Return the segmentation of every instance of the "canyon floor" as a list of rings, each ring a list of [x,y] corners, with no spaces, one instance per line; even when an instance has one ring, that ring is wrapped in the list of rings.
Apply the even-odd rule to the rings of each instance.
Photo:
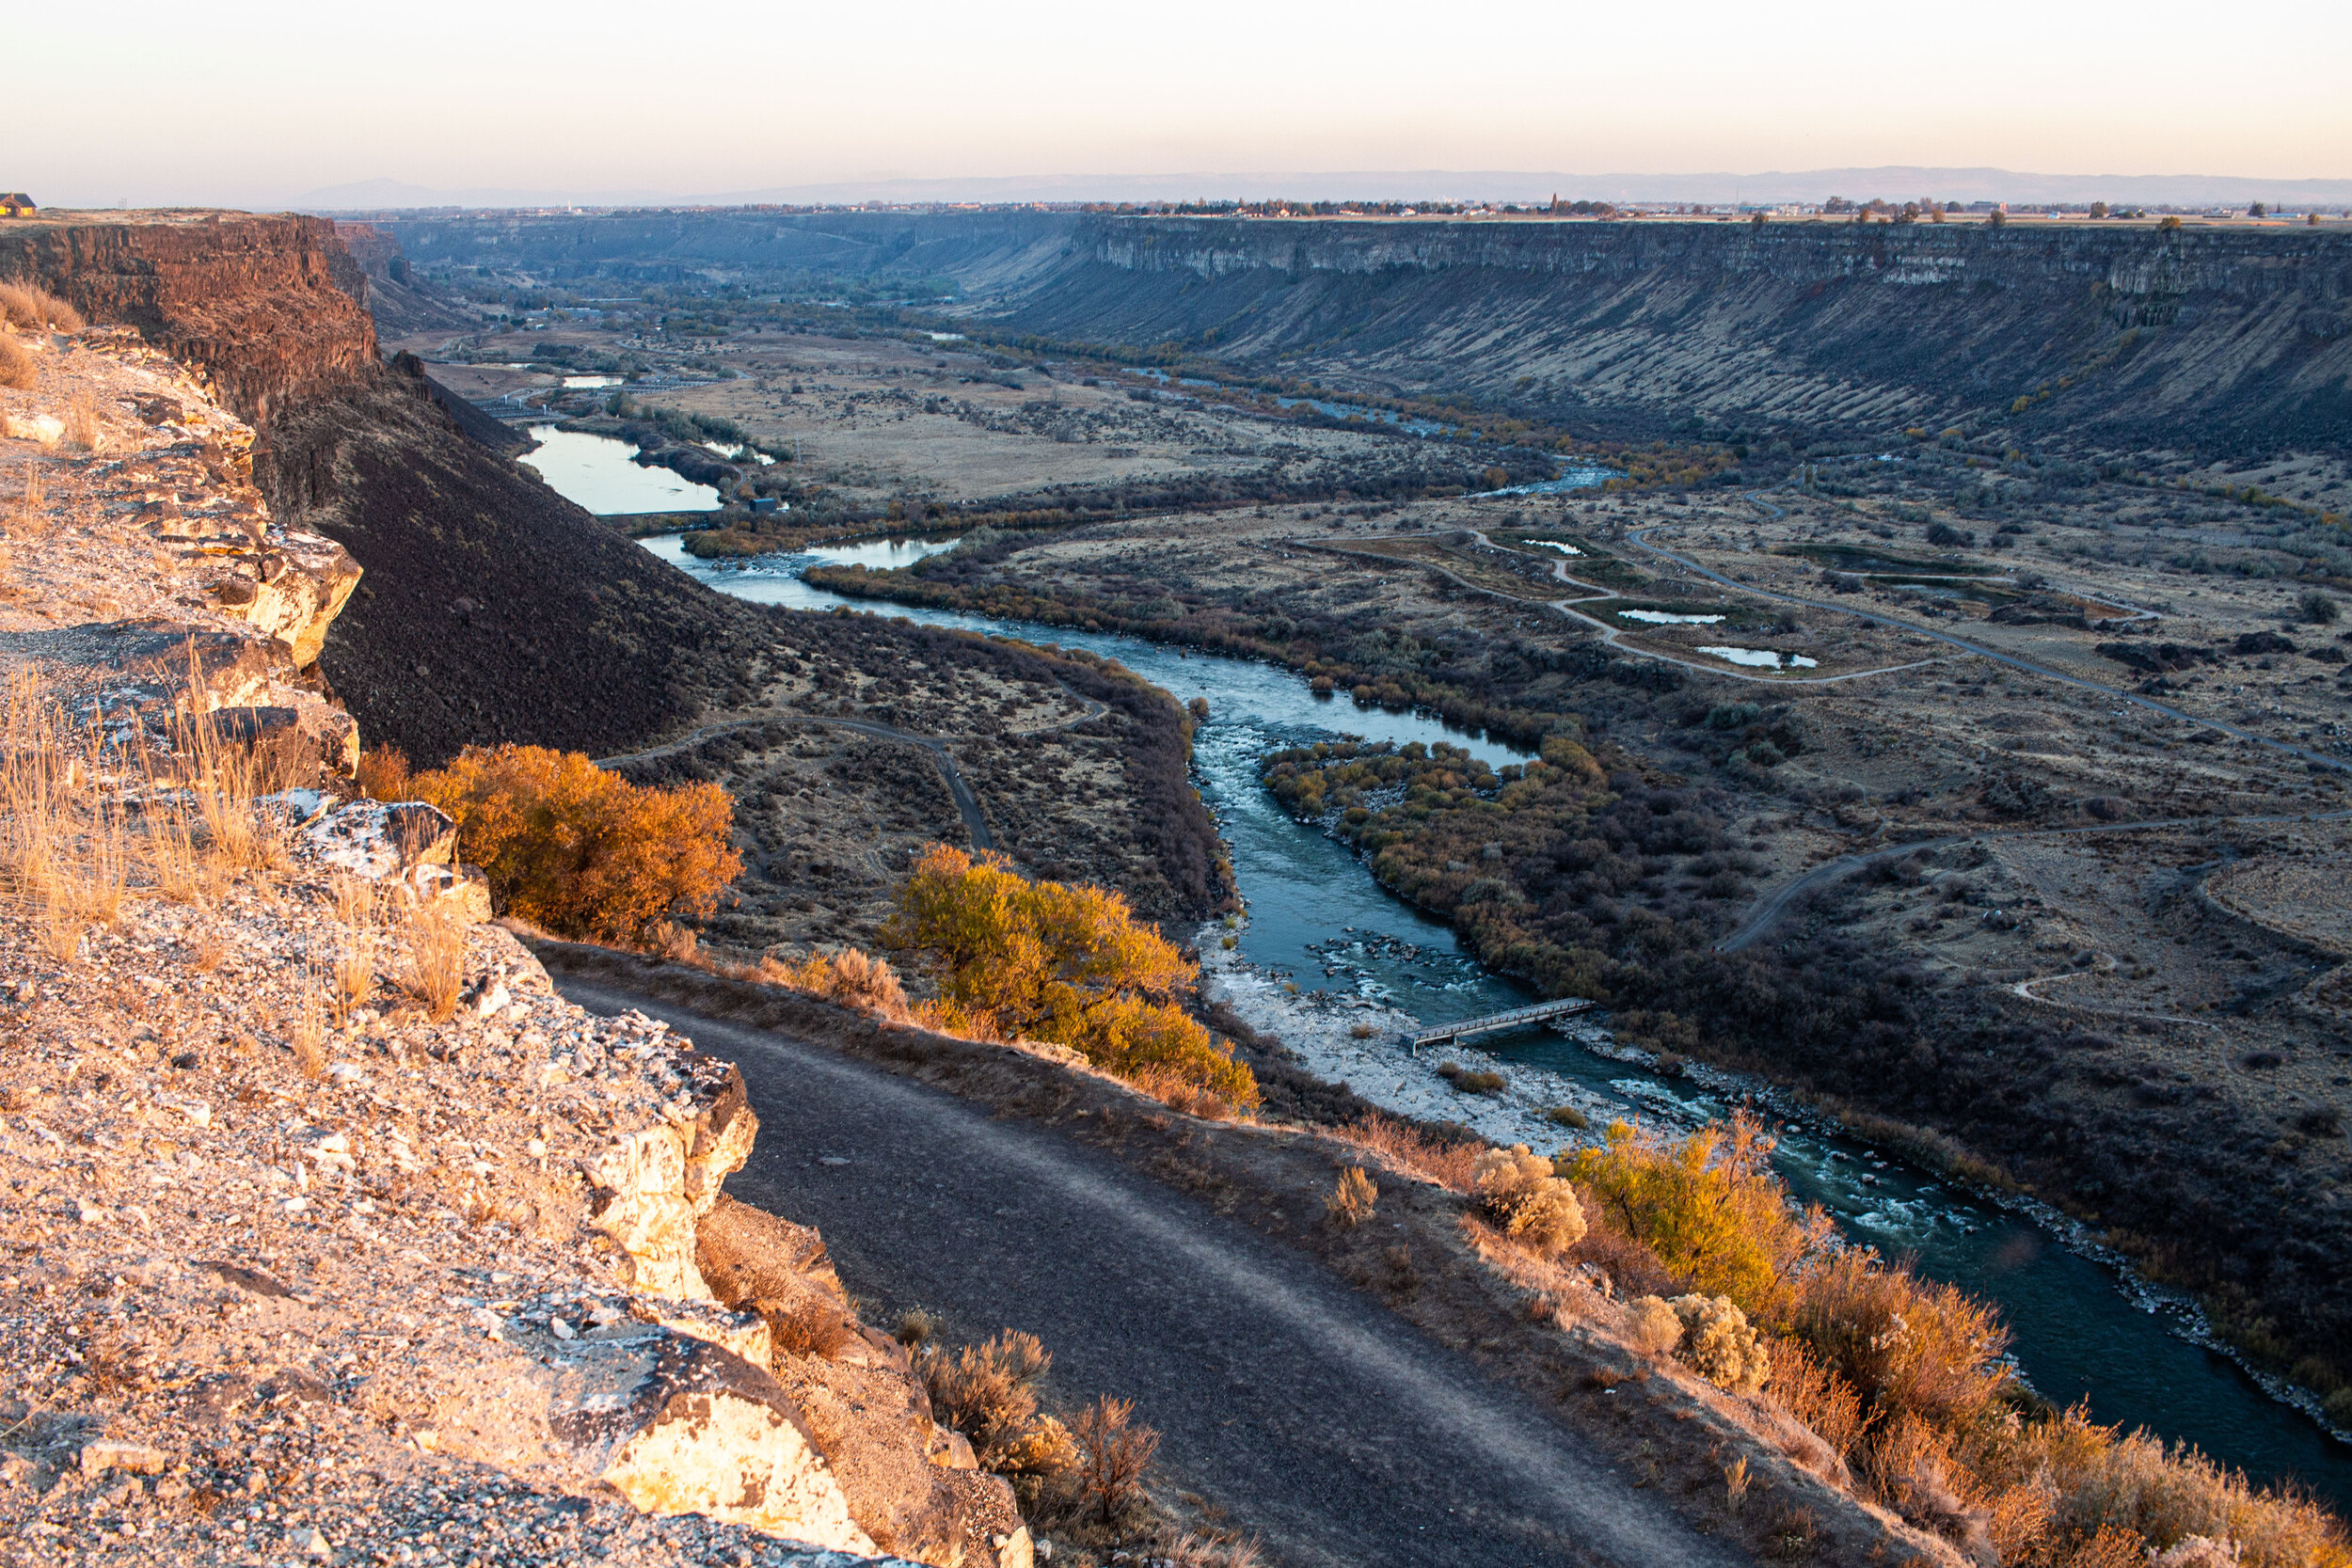
[[[2284,1356],[2326,1388],[2344,1373],[2278,1310],[2352,1243],[2344,1117],[2352,1103],[2352,958],[2324,879],[2344,846],[2352,637],[2328,611],[2352,595],[2302,571],[2311,514],[2213,494],[2214,471],[2074,479],[2058,505],[2020,456],[1919,440],[1793,467],[1788,483],[1733,491],[1227,502],[1017,535],[975,557],[943,556],[906,578],[919,602],[1003,606],[1179,641],[1240,626],[1364,670],[1475,669],[1487,698],[1563,711],[1652,783],[1699,793],[1737,848],[1737,886],[1701,897],[1699,925],[1794,972],[1824,940],[1869,953],[1947,1016],[1987,1029],[2007,1089],[1955,1091],[1931,1050],[1874,1085],[1779,1057],[1768,1039],[1713,1038],[1697,1046],[1952,1133],[2111,1230],[2153,1271],[2201,1287],[2241,1341]],[[743,377],[644,396],[800,445],[810,480],[859,499],[1016,507],[1053,485],[1081,491],[1109,474],[1232,484],[1239,452],[1262,478],[1285,449],[1383,477],[1426,464],[1425,441],[1363,431],[1315,431],[1232,408],[1136,402],[1160,388],[1098,370],[993,370],[962,347],[760,331],[703,351]],[[976,441],[996,456],[934,467],[926,453]],[[2332,469],[2271,465],[2331,496]],[[2219,1235],[2233,1261],[2217,1276],[2203,1241]],[[2161,1240],[2194,1212],[2198,1244]],[[1851,870],[1777,896],[1823,867]],[[1344,690],[1329,727],[1347,730]]]

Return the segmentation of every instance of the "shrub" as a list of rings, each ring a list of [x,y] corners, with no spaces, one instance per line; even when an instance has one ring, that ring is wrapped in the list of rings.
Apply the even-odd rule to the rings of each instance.
[[[400,748],[380,746],[364,749],[354,770],[356,780],[368,796],[378,800],[402,800],[415,798],[411,766],[405,753]]]
[[[1866,1409],[1884,1420],[1910,1414],[1938,1427],[1955,1427],[1983,1414],[2010,1381],[2003,1358],[2009,1337],[1993,1311],[1950,1285],[1918,1279],[1906,1263],[1890,1269],[1867,1250],[1846,1250],[1823,1258],[1804,1272],[1789,1323],[1792,1335],[1851,1385]]]
[[[1071,1475],[1080,1507],[1092,1509],[1103,1525],[1113,1526],[1143,1498],[1143,1481],[1156,1453],[1160,1435],[1150,1427],[1132,1424],[1133,1402],[1102,1398],[1083,1411],[1070,1428],[1080,1455]]]
[[[1565,1162],[1565,1173],[1592,1194],[1601,1210],[1625,1233],[1649,1246],[1668,1271],[1699,1291],[1727,1296],[1768,1322],[1780,1321],[1790,1303],[1797,1266],[1820,1249],[1830,1223],[1818,1209],[1792,1216],[1768,1163],[1772,1145],[1755,1119],[1742,1113],[1727,1127],[1712,1126],[1678,1142],[1664,1142],[1620,1120],[1608,1128],[1606,1148],[1582,1150]]]
[[[782,963],[771,957],[763,957],[754,975],[761,983],[785,987],[873,1013],[892,1022],[903,1022],[911,1016],[907,999],[895,971],[887,962],[855,949],[842,949],[830,954],[813,954],[798,964]]]
[[[1755,1394],[1771,1376],[1770,1355],[1741,1308],[1725,1297],[1687,1294],[1668,1302],[1683,1327],[1677,1356],[1714,1385],[1735,1393]]]
[[[1343,1170],[1338,1180],[1333,1193],[1326,1199],[1327,1213],[1334,1223],[1344,1228],[1351,1228],[1374,1215],[1377,1196],[1377,1188],[1362,1167],[1351,1166]]]
[[[22,330],[79,331],[86,324],[84,318],[69,304],[37,286],[23,284],[0,284],[0,314],[9,325]]]
[[[1586,1219],[1572,1187],[1554,1174],[1552,1163],[1521,1144],[1506,1148],[1491,1148],[1477,1156],[1472,1168],[1472,1185],[1480,1211],[1509,1236],[1538,1251],[1555,1252],[1581,1241],[1586,1230]]]
[[[920,1357],[916,1366],[941,1421],[965,1435],[982,1467],[998,1471],[1009,1465],[1033,1434],[1039,1421],[1035,1384],[1051,1368],[1052,1358],[1035,1336],[1008,1330],[980,1344],[963,1346],[952,1354],[931,1349]]]
[[[1645,1295],[1629,1303],[1631,1319],[1628,1338],[1629,1345],[1639,1353],[1655,1356],[1668,1354],[1677,1346],[1684,1331],[1682,1320],[1668,1302],[1655,1295]]]
[[[1000,857],[933,845],[898,893],[898,912],[888,930],[892,942],[930,955],[942,993],[927,1016],[941,1026],[986,1038],[1028,1038],[1073,1047],[1096,1065],[1123,1077],[1187,1085],[1233,1108],[1254,1109],[1260,1099],[1254,1076],[1171,1000],[1199,972],[1169,943],[1136,920],[1123,896],[1105,889],[1024,879]]]
[[[1456,1063],[1445,1062],[1436,1069],[1438,1075],[1459,1093],[1477,1094],[1499,1093],[1507,1086],[1507,1080],[1503,1074],[1496,1070],[1465,1069]]]
[[[0,386],[22,390],[32,390],[37,384],[37,367],[33,356],[11,336],[0,334]]]
[[[506,744],[493,749],[469,747],[446,768],[417,775],[410,783],[412,797],[432,802],[455,820],[467,856],[481,864],[503,908],[560,935],[619,942],[641,942],[674,915],[705,916],[742,865],[728,843],[732,803],[716,783],[674,787],[640,786],[600,769],[585,754]]]
[[[2333,597],[2322,591],[2314,589],[2306,592],[2299,597],[2297,607],[2301,618],[2310,623],[2323,625],[2334,623],[2340,614],[2340,607]]]

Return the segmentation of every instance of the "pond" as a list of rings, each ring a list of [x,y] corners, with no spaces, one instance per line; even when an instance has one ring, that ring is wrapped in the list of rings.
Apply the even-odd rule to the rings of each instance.
[[[1818,667],[1818,661],[1810,657],[1733,646],[1709,645],[1698,647],[1697,652],[1720,657],[1738,666],[1768,669]],[[1641,612],[1619,612],[1639,619]],[[1692,622],[1703,619],[1696,617],[1681,618]]]
[[[816,562],[896,566],[951,546],[952,541],[873,542],[722,567],[694,561],[669,536],[644,541],[649,550],[718,590],[750,600],[810,610],[850,610],[1086,649],[1119,661],[1182,699],[1207,698],[1213,718],[1195,736],[1196,779],[1227,840],[1250,918],[1239,936],[1245,956],[1300,985],[1384,999],[1431,1022],[1482,1016],[1534,998],[1470,958],[1452,928],[1387,895],[1347,847],[1289,816],[1259,783],[1261,760],[1273,749],[1349,736],[1401,744],[1448,742],[1498,768],[1527,753],[1427,717],[1316,697],[1292,671],[1109,634],[846,599],[805,584],[800,574]],[[1822,1204],[1848,1235],[1891,1255],[1911,1254],[1928,1276],[1953,1281],[1997,1304],[2014,1333],[2017,1361],[2037,1390],[2061,1405],[2087,1399],[2094,1417],[2187,1441],[2262,1481],[2295,1480],[2341,1509],[2352,1503],[2352,1452],[2297,1412],[2273,1400],[2230,1361],[2176,1335],[2169,1313],[2141,1306],[2115,1272],[2068,1250],[2049,1232],[1857,1142],[1786,1124],[1775,1163],[1800,1200]],[[1689,1121],[1727,1113],[1730,1106],[1685,1079],[1667,1079],[1588,1051],[1554,1033],[1541,1030],[1482,1040],[1482,1051],[1568,1077],[1636,1114]]]
[[[529,433],[541,445],[516,460],[539,472],[558,493],[599,516],[713,511],[722,505],[716,488],[685,480],[668,468],[637,465],[633,460],[639,450],[635,445],[611,437],[564,431],[550,425],[536,425]]]

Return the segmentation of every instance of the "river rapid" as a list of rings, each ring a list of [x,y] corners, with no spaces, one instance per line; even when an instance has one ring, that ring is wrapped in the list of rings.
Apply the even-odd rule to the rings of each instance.
[[[1454,1096],[1434,1079],[1435,1052],[1417,1063],[1386,1034],[1394,1011],[1434,1022],[1483,1015],[1531,1001],[1531,993],[1472,960],[1448,927],[1382,891],[1352,850],[1312,825],[1294,821],[1257,781],[1262,757],[1284,746],[1342,737],[1457,745],[1498,767],[1529,754],[1431,719],[1318,698],[1289,670],[1112,635],[847,599],[809,586],[800,575],[814,563],[901,567],[953,542],[870,542],[734,566],[703,563],[666,536],[644,542],[651,552],[724,594],[802,610],[850,610],[1085,649],[1116,659],[1182,699],[1207,698],[1213,718],[1194,737],[1197,782],[1227,841],[1248,913],[1228,954],[1217,927],[1202,933],[1212,980],[1244,1013],[1307,1050],[1308,1060],[1376,1101],[1422,1114],[1449,1114],[1495,1133],[1544,1144],[1536,1105],[1566,1103],[1675,1126],[1695,1126],[1754,1096],[1776,1107],[1777,1167],[1800,1200],[1823,1205],[1847,1236],[1996,1303],[2013,1332],[2019,1370],[2044,1397],[2063,1405],[2086,1399],[2094,1417],[2189,1443],[2264,1481],[2292,1481],[2344,1509],[2352,1508],[2352,1452],[2307,1417],[2274,1399],[2227,1357],[2192,1341],[2202,1326],[2194,1309],[2130,1278],[2055,1217],[2014,1213],[1821,1125],[1762,1086],[1700,1071],[1669,1080],[1618,1055],[1602,1029],[1483,1037],[1477,1049],[1442,1053],[1469,1065],[1498,1064],[1514,1081],[1503,1103]],[[1346,1025],[1359,1020],[1384,1025],[1373,1041],[1353,1041]]]

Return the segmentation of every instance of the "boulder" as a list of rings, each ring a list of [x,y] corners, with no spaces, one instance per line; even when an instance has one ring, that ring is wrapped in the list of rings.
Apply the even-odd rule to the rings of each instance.
[[[700,1108],[690,1117],[627,1135],[586,1169],[594,1201],[591,1223],[612,1238],[629,1257],[634,1287],[646,1292],[683,1299],[716,1299],[696,1265],[697,1222],[717,1204],[723,1180],[743,1165],[758,1128],[739,1072],[733,1066],[689,1055],[682,1059],[692,1081],[683,1101]]]

